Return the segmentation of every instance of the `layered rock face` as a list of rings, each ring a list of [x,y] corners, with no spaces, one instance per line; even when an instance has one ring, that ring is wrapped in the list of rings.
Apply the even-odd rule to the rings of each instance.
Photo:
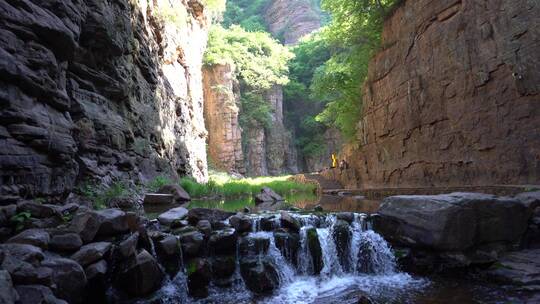
[[[78,181],[88,178],[99,178],[106,182],[114,178],[147,179],[159,174],[191,175],[201,182],[207,180],[201,66],[206,40],[207,23],[201,3],[195,0],[181,1],[172,6],[166,1],[138,1],[116,0],[106,2],[89,0],[47,1],[24,0],[0,2],[0,122],[0,196],[5,197],[48,195],[59,195],[70,191]],[[187,16],[180,23],[166,22],[172,12]]]
[[[370,64],[369,79],[364,92],[364,115],[359,124],[358,138],[361,146],[348,155],[350,164],[354,165],[359,176],[359,186],[368,188],[389,187],[413,187],[540,183],[540,110],[538,106],[540,87],[540,29],[539,24],[540,6],[537,2],[500,0],[486,2],[468,1],[406,1],[385,23],[383,35],[383,49]]]
[[[229,172],[236,172],[242,174],[246,173],[242,148],[242,131],[238,121],[240,96],[239,93],[238,82],[236,79],[233,66],[227,64],[225,65],[216,65],[204,67],[203,71],[204,105],[204,114],[206,125],[208,132],[208,152],[212,163],[219,169]]]
[[[320,28],[321,24],[321,18],[319,12],[316,11],[310,1],[306,0],[295,1],[285,0],[274,0],[269,4],[264,17],[265,21],[271,33],[276,37],[281,37],[284,44],[294,44],[298,42],[300,38]]]

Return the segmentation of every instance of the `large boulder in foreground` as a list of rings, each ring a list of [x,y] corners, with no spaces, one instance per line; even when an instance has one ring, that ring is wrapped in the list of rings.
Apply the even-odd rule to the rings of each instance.
[[[528,208],[516,199],[485,194],[473,193],[450,193],[452,194],[417,196],[395,196],[384,199],[379,212],[379,216],[374,218],[374,228],[388,240],[399,245],[443,251],[455,251],[466,250],[476,246],[495,242],[514,243],[522,236],[527,227],[527,222],[531,214]]]
[[[144,250],[142,250],[132,261],[128,261],[128,264],[124,266],[118,275],[115,286],[124,291],[129,295],[135,297],[139,297],[147,295],[157,290],[161,285],[161,283],[164,278],[164,274],[159,266],[157,262],[151,254]]]

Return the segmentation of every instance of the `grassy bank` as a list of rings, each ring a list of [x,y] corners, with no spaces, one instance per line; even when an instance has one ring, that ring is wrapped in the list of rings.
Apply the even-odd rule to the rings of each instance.
[[[217,196],[221,196],[227,198],[232,198],[252,195],[260,192],[261,188],[266,186],[272,189],[279,194],[283,196],[293,193],[313,193],[316,188],[314,184],[303,184],[289,180],[290,176],[246,178],[237,179],[223,173],[214,173],[210,173],[210,179],[208,183],[204,184],[198,183],[191,178],[185,177],[180,180],[180,185],[194,198],[199,198]]]

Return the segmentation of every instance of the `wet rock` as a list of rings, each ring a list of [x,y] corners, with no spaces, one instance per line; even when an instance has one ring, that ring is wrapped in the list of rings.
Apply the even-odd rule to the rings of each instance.
[[[228,228],[232,228],[232,226],[224,221],[221,221],[217,222],[213,222],[212,225],[212,229],[217,230],[222,230]]]
[[[126,213],[118,209],[105,209],[103,210],[95,211],[99,218],[100,223],[98,231],[98,235],[110,236],[124,233],[128,231],[129,229]]]
[[[350,212],[340,212],[336,214],[336,218],[340,220],[343,220],[349,223],[350,225],[354,220],[354,213]]]
[[[316,228],[308,228],[306,232],[307,234],[307,241],[308,249],[312,259],[314,274],[319,275],[324,265],[321,246]]]
[[[244,256],[263,255],[267,253],[269,248],[270,243],[270,239],[267,237],[257,237],[250,235],[239,238],[239,255]]]
[[[337,250],[338,256],[340,263],[344,269],[351,269],[351,265],[349,265],[349,249],[351,245],[351,232],[349,228],[349,223],[343,220],[337,220],[334,224],[332,231],[332,236]]]
[[[175,220],[170,224],[170,228],[173,229],[185,227],[189,225],[189,222],[186,220]]]
[[[281,226],[285,228],[287,228],[294,232],[299,232],[301,225],[299,221],[288,213],[289,212],[282,211],[281,214]]]
[[[71,256],[71,258],[83,266],[87,266],[99,260],[104,258],[111,248],[111,243],[107,242],[95,242],[97,243],[92,243],[82,246],[79,251],[78,251]]]
[[[55,205],[51,205],[38,203],[33,201],[25,201],[17,204],[17,212],[26,212],[30,213],[32,217],[40,219],[47,218],[60,215],[57,210]]]
[[[236,249],[237,239],[236,231],[232,228],[227,228],[229,229],[220,230],[212,232],[209,238],[209,246],[213,253],[217,254],[224,255],[235,253]]]
[[[141,297],[149,294],[155,291],[159,288],[164,277],[164,275],[155,259],[147,251],[143,250],[131,261],[127,262],[127,265],[124,265],[118,274],[115,284],[118,288],[122,290],[131,296],[136,297]]]
[[[499,261],[492,265],[490,269],[487,270],[486,275],[492,281],[503,284],[509,284],[521,286],[531,286],[538,285],[540,281],[540,249],[533,250],[526,250],[514,252],[509,252],[499,259]]]
[[[229,218],[229,223],[235,228],[238,233],[249,232],[251,231],[252,227],[252,219],[249,217],[240,213]]]
[[[276,247],[280,250],[281,254],[293,265],[297,265],[297,258],[298,250],[300,246],[300,239],[299,234],[295,233],[289,233],[280,231],[276,231],[274,234],[275,243]]]
[[[261,230],[266,231],[272,231],[278,228],[279,228],[280,224],[278,220],[277,220],[275,216],[271,216],[269,217],[264,217],[260,218],[260,223],[259,221],[260,228]]]
[[[212,273],[210,263],[205,259],[198,258],[189,261],[186,268],[188,277],[188,289],[190,295],[196,298],[203,298],[208,296],[208,288],[211,278]]]
[[[190,196],[189,195],[180,185],[174,184],[169,184],[171,185],[166,185],[161,187],[158,191],[158,193],[163,194],[170,194],[174,197],[173,198],[174,203],[181,203],[186,202],[191,200]]]
[[[27,244],[39,247],[43,249],[47,249],[50,241],[50,235],[45,230],[41,229],[28,229],[14,236],[7,241],[7,243]]]
[[[198,255],[202,248],[204,241],[204,235],[198,231],[190,231],[179,234],[182,250],[185,257],[194,257]]]
[[[90,265],[85,268],[85,273],[88,281],[95,280],[98,278],[103,279],[104,279],[105,276],[107,272],[108,268],[107,262],[105,260],[102,260]]]
[[[17,212],[17,206],[14,204],[10,204],[12,205],[2,206],[0,208],[0,227],[9,226],[11,223],[11,219]]]
[[[10,274],[5,270],[0,270],[0,303],[5,304],[14,304],[19,298],[18,294],[15,289],[14,289],[12,280]]]
[[[143,204],[146,205],[167,205],[174,204],[174,198],[172,194],[151,193],[146,193],[144,197]]]
[[[65,251],[67,252],[79,250],[83,244],[81,237],[75,233],[65,233],[63,234],[57,234],[53,235],[49,244],[50,249],[56,251]]]
[[[139,234],[140,233],[136,232],[132,234],[129,237],[122,241],[118,244],[117,249],[118,252],[122,258],[128,258],[134,256],[136,253],[137,245],[139,237]]]
[[[515,199],[519,200],[521,202],[528,208],[533,212],[536,208],[540,207],[540,191],[530,191],[532,192],[527,192],[521,193],[515,196]]]
[[[71,304],[72,303],[82,303],[85,299],[80,295],[84,295],[84,292],[87,281],[83,268],[79,264],[72,260],[63,258],[46,259],[42,262],[42,266],[47,267],[52,269],[53,273],[52,279],[54,284],[56,285],[55,291],[55,295]]]
[[[166,272],[173,278],[179,270],[181,266],[182,254],[180,242],[176,236],[172,235],[164,235],[154,240],[154,242],[156,253],[160,262],[164,267]]]
[[[243,258],[240,262],[240,268],[242,277],[248,289],[257,294],[268,294],[279,288],[279,277],[277,272],[273,265],[267,258],[263,259],[255,258]]]
[[[101,260],[85,268],[85,272],[88,282],[86,288],[87,292],[87,296],[86,303],[104,303],[108,302],[107,297],[107,290],[109,287],[107,282],[108,280],[107,276],[108,266],[106,260]]]
[[[194,208],[189,210],[188,215],[188,220],[191,225],[195,225],[201,220],[207,220],[211,223],[223,221],[235,214],[234,213],[221,210],[217,209],[199,208]]]
[[[280,195],[276,193],[271,189],[267,187],[263,187],[260,192],[260,193],[254,196],[254,199],[256,204],[267,202],[277,202],[284,201],[284,200]]]
[[[211,223],[207,220],[200,220],[197,224],[197,229],[199,229],[205,236],[209,236],[212,232],[212,227]]]
[[[219,279],[228,278],[233,275],[236,268],[236,259],[234,255],[227,256],[217,256],[213,258],[212,263],[212,272],[214,277]]]
[[[158,221],[163,225],[169,226],[175,222],[175,221],[179,221],[182,220],[187,217],[188,213],[187,209],[183,207],[178,207],[169,210],[163,213],[158,216]]]
[[[40,285],[20,285],[15,287],[15,289],[19,295],[19,303],[23,304],[39,304],[67,304],[67,302],[56,298],[50,288]]]
[[[374,219],[374,228],[386,238],[392,242],[406,246],[413,246],[444,251],[449,250],[465,250],[479,244],[499,242],[514,243],[522,236],[526,229],[530,211],[525,206],[515,199],[475,193],[453,193],[444,195],[422,196],[395,196],[386,198],[383,202],[379,211],[380,216]]]
[[[83,210],[76,213],[74,217],[70,223],[69,229],[74,232],[79,234],[83,242],[86,243],[91,242],[96,236],[98,231],[101,224],[101,218],[95,212],[88,210]]]

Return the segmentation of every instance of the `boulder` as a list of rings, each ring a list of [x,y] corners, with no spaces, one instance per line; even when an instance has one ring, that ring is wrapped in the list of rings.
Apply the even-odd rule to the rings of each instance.
[[[204,235],[208,237],[212,232],[212,227],[211,223],[207,220],[200,220],[197,224],[196,226]]]
[[[282,227],[287,228],[294,232],[299,232],[301,226],[300,222],[289,213],[285,211],[282,211],[281,214],[281,219],[280,219]]]
[[[24,244],[0,244],[0,252],[4,252],[6,256],[9,255],[16,259],[29,263],[35,266],[39,265],[40,262],[44,259],[44,255],[42,250],[38,247],[32,245]]]
[[[27,244],[39,247],[43,249],[47,249],[50,241],[50,237],[49,233],[42,229],[29,229],[25,230],[9,239],[8,239],[7,243]]]
[[[169,205],[174,204],[174,196],[171,194],[150,193],[149,193],[146,193],[144,197],[143,204],[146,205]]]
[[[107,300],[108,278],[107,273],[108,269],[108,265],[105,260],[101,260],[85,268],[85,273],[88,281],[86,289],[87,290],[87,294],[86,303],[105,303],[110,302]]]
[[[47,218],[55,216],[60,216],[55,205],[43,204],[37,202],[31,201],[22,201],[17,206],[17,212],[26,212],[30,213],[32,217],[40,219]]]
[[[212,252],[219,255],[225,255],[232,254],[236,252],[237,237],[235,229],[231,228],[227,228],[227,229],[215,231],[210,235],[209,240],[209,247]]]
[[[189,261],[186,268],[188,277],[188,289],[190,295],[196,298],[204,298],[208,296],[208,286],[210,282],[211,278],[211,266],[207,259],[196,258]]]
[[[322,251],[321,245],[319,240],[318,235],[316,228],[308,228],[306,232],[307,236],[307,244],[312,263],[312,267],[314,274],[319,275],[322,270],[324,266]]]
[[[155,291],[160,287],[161,283],[164,278],[164,274],[161,270],[158,263],[151,254],[144,250],[143,250],[131,261],[127,262],[127,265],[124,265],[120,271],[115,282],[115,286],[125,292],[129,295],[135,297],[141,297],[149,294]]]
[[[225,211],[217,209],[199,208],[194,208],[189,210],[188,215],[188,220],[191,225],[195,225],[201,220],[207,220],[211,223],[220,222],[218,221],[223,221],[234,215],[235,213]]]
[[[79,264],[72,260],[63,258],[56,258],[52,259],[47,259],[42,262],[42,266],[51,268],[53,272],[53,277],[52,275],[53,282],[56,286],[55,291],[55,295],[71,304],[71,303],[75,303],[75,304],[84,302],[84,292],[87,281],[85,273],[83,269]]]
[[[336,218],[340,220],[343,220],[349,223],[349,224],[353,222],[354,220],[354,213],[350,212],[340,212],[336,214]]]
[[[270,243],[269,237],[260,237],[251,235],[247,235],[240,238],[239,241],[239,255],[244,256],[265,255],[268,251]]]
[[[85,268],[85,273],[88,281],[99,279],[104,279],[105,276],[107,272],[108,268],[107,262],[105,260],[102,260],[90,265]]]
[[[374,227],[385,239],[400,245],[444,251],[455,251],[466,250],[478,245],[499,242],[514,243],[522,236],[526,229],[528,220],[531,213],[529,209],[515,199],[484,194],[474,193],[454,193],[450,194],[425,196],[395,196],[384,199],[379,212],[380,216],[374,218]]]
[[[241,275],[248,289],[256,294],[270,294],[279,287],[279,277],[277,272],[273,265],[268,258],[243,258],[240,262]]]
[[[136,253],[137,246],[139,237],[139,233],[135,232],[119,243],[117,247],[117,251],[123,259],[124,258],[128,258],[134,256]]]
[[[34,284],[38,284],[50,286],[52,285],[52,271],[50,268],[37,266],[22,260],[20,260],[10,255],[4,257],[0,268],[7,270],[10,274],[14,284],[21,285]]]
[[[212,263],[212,272],[214,277],[220,279],[229,278],[234,274],[236,267],[236,259],[234,255],[230,255],[226,256],[217,256],[213,258]]]
[[[175,222],[178,221],[182,220],[187,217],[189,211],[186,208],[182,207],[178,207],[169,210],[159,215],[157,219],[163,225],[169,226]]]
[[[278,194],[271,189],[267,187],[263,187],[260,192],[260,193],[254,196],[254,199],[256,204],[268,202],[277,202],[284,201],[284,199]]]
[[[125,232],[129,231],[128,220],[125,212],[118,209],[103,209],[105,210],[94,211],[100,219],[100,225],[98,231],[98,235],[109,236],[125,233]]]
[[[171,184],[169,185],[165,185],[161,187],[158,191],[158,193],[163,194],[168,194],[172,195],[175,203],[181,203],[186,202],[191,200],[190,195],[179,185],[175,184]]]
[[[521,202],[528,208],[533,212],[536,208],[540,207],[540,191],[530,191],[532,192],[527,192],[521,193],[515,196],[515,199],[519,200]]]
[[[485,272],[488,278],[491,280],[501,284],[510,284],[520,286],[538,286],[540,279],[540,249],[533,250],[526,250],[514,252],[510,252],[501,257],[498,262],[494,264]]]
[[[349,228],[349,223],[343,220],[337,220],[334,224],[332,230],[332,235],[336,248],[339,260],[341,265],[344,269],[351,270],[352,265],[349,265],[350,258],[349,255],[349,250],[351,243],[351,232]]]
[[[248,216],[241,214],[237,214],[229,218],[229,223],[235,228],[238,233],[249,232],[252,230],[252,219]]]
[[[0,303],[5,304],[14,304],[19,298],[18,294],[14,288],[13,285],[10,274],[5,270],[0,270]]]
[[[276,247],[280,250],[281,254],[293,265],[297,265],[297,260],[298,250],[300,247],[300,238],[298,233],[290,233],[282,231],[275,231],[274,234],[275,243]]]
[[[78,251],[71,256],[71,258],[83,266],[87,266],[99,260],[104,258],[111,248],[111,243],[107,242],[95,242],[97,243],[92,243],[82,246],[79,251]]]
[[[182,250],[184,257],[193,257],[198,256],[202,248],[204,241],[204,235],[198,231],[187,231],[187,232],[179,234]]]
[[[10,226],[11,222],[11,218],[17,213],[17,205],[13,204],[9,205],[0,207],[0,227]]]
[[[180,269],[182,265],[182,254],[181,245],[179,240],[177,236],[171,235],[163,235],[155,239],[154,238],[154,243],[157,256],[160,262],[164,267],[166,272],[172,277],[176,275]]]
[[[65,251],[67,252],[79,250],[83,244],[81,237],[75,233],[65,233],[63,234],[57,234],[53,235],[49,244],[49,249],[56,251]]]
[[[20,295],[18,303],[27,304],[32,304],[36,303],[43,304],[67,304],[67,302],[56,298],[50,288],[40,285],[20,285],[15,287],[16,292]]]
[[[260,230],[265,231],[272,231],[280,227],[280,221],[274,216],[266,216],[260,218],[259,226]]]
[[[96,213],[87,209],[83,209],[76,213],[69,225],[69,230],[79,234],[79,235],[84,243],[92,242],[97,234],[101,224],[102,218]]]

